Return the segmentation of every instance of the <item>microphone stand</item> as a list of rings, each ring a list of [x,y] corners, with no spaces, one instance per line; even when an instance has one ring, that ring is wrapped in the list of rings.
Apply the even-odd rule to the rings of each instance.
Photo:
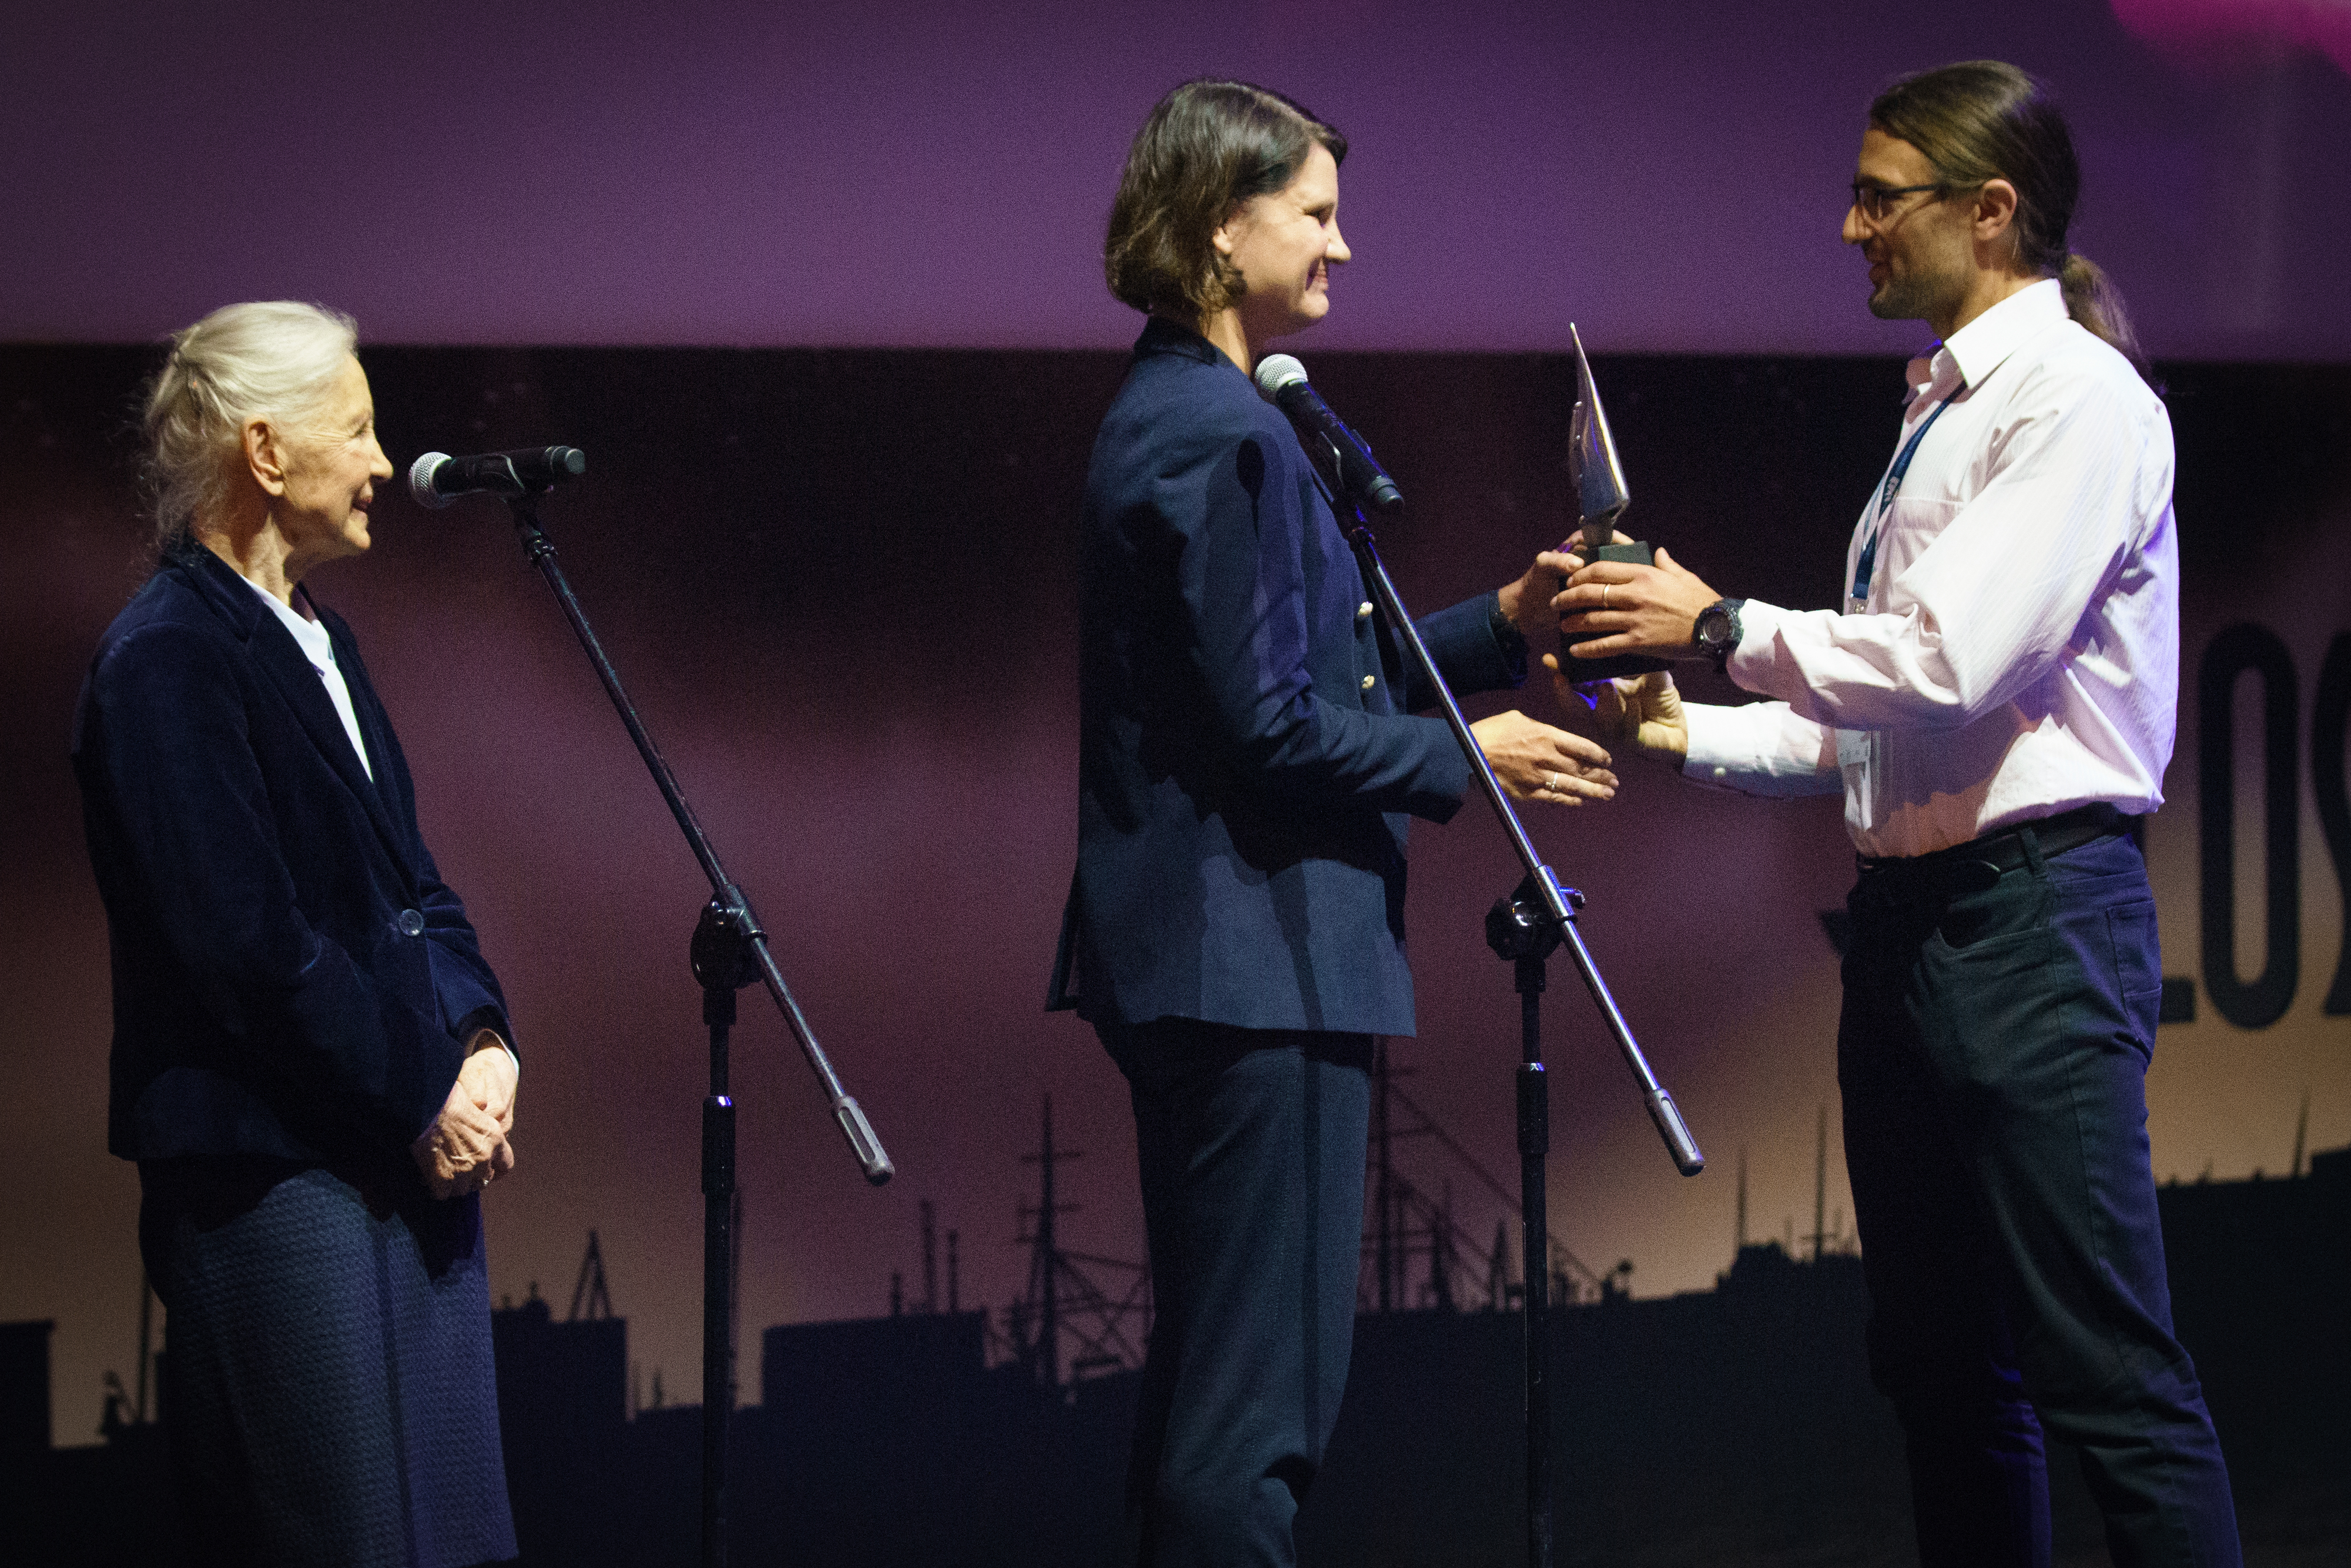
[[[778,970],[763,930],[742,891],[726,874],[592,629],[537,520],[536,499],[549,485],[533,489],[518,481],[507,499],[526,555],[550,587],[712,888],[689,943],[690,964],[703,994],[702,1015],[709,1039],[709,1091],[701,1106],[701,1185],[704,1197],[704,1312],[700,1563],[706,1568],[722,1568],[726,1557],[726,1444],[735,1389],[734,1203],[737,1107],[728,1091],[728,1034],[737,1019],[737,988],[762,981],[799,1044],[870,1184],[888,1182],[895,1170],[857,1101],[848,1094]]]
[[[1552,1554],[1548,1240],[1545,1172],[1550,1139],[1547,1081],[1541,1053],[1540,1006],[1549,954],[1563,945],[1638,1087],[1653,1121],[1681,1174],[1694,1176],[1705,1161],[1670,1094],[1660,1085],[1582,937],[1575,920],[1587,900],[1578,889],[1563,888],[1541,857],[1485,757],[1387,572],[1367,518],[1359,506],[1346,535],[1384,614],[1403,640],[1412,667],[1433,691],[1477,783],[1520,861],[1524,874],[1514,893],[1497,901],[1486,917],[1487,942],[1498,956],[1512,962],[1520,1015],[1520,1054],[1516,1074],[1516,1127],[1520,1172],[1524,1291],[1526,1522],[1527,1561],[1531,1568],[1551,1568]],[[1334,500],[1352,497],[1339,480],[1337,454],[1326,438],[1305,439],[1301,439]]]

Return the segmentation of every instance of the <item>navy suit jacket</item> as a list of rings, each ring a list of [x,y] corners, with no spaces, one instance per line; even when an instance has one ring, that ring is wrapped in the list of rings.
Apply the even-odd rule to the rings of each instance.
[[[1413,992],[1403,946],[1408,818],[1448,819],[1468,788],[1468,766],[1442,720],[1411,716],[1436,697],[1411,682],[1395,632],[1377,611],[1315,472],[1282,415],[1262,400],[1249,377],[1197,333],[1155,318],[1098,435],[1088,475],[1083,525],[1079,852],[1049,1002],[1099,1022],[1140,1023],[1171,1016],[1248,1028],[1412,1034]],[[1489,593],[1417,623],[1447,681],[1465,692],[1518,684],[1525,671],[1496,638]]]
[[[399,1161],[446,1101],[471,1031],[486,1024],[512,1040],[502,994],[455,894],[443,883],[419,833],[408,767],[344,621],[320,609],[374,768],[371,781],[308,658],[250,585],[206,549],[172,553],[106,632],[86,678],[76,716],[72,750],[91,859],[110,923],[114,1016],[109,1147],[139,1160],[242,1153],[311,1161]]]

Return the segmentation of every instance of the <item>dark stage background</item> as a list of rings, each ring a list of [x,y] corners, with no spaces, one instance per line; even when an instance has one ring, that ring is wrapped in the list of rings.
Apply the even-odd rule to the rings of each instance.
[[[783,1030],[754,992],[737,1052],[747,1234],[742,1281],[746,1390],[766,1324],[883,1312],[893,1270],[917,1281],[916,1203],[960,1233],[963,1306],[1006,1304],[1028,1263],[1014,1239],[1044,1093],[1066,1146],[1064,1246],[1121,1258],[1142,1254],[1123,1085],[1081,1024],[1040,1010],[1073,841],[1075,523],[1085,453],[1123,360],[1105,353],[365,349],[393,459],[565,439],[590,453],[590,478],[545,512],[577,585],[727,861],[762,909],[786,972],[901,1166],[881,1192],[860,1180]],[[425,514],[395,491],[375,508],[375,549],[311,584],[351,620],[414,765],[426,832],[508,984],[526,1060],[517,1176],[489,1201],[493,1291],[567,1298],[588,1228],[597,1227],[643,1381],[693,1397],[699,1286],[695,1130],[704,1055],[684,946],[703,889],[586,663],[494,503]],[[2305,1093],[2310,1148],[2351,1142],[2351,1022],[2323,1010],[2342,945],[2340,884],[2312,787],[2314,679],[2351,623],[2351,370],[2170,365],[2188,592],[2180,753],[2149,835],[2169,971],[2194,988],[2196,1019],[2164,1028],[2149,1086],[2158,1176],[2283,1174]],[[1840,904],[1851,871],[1835,801],[1751,803],[1636,768],[1611,808],[1534,814],[1544,853],[1592,897],[1587,936],[1714,1162],[1698,1181],[1677,1178],[1565,969],[1545,1002],[1558,1124],[1551,1199],[1560,1239],[1599,1270],[1628,1258],[1641,1295],[1706,1287],[1731,1260],[1735,1168],[1747,1158],[1750,1231],[1792,1239],[1810,1228],[1815,1109],[1832,1104],[1835,960],[1814,915]],[[83,660],[145,570],[129,473],[129,410],[149,349],[0,348],[0,534],[10,553],[0,612],[0,1053],[12,1087],[0,1112],[0,1319],[56,1318],[56,1439],[90,1440],[104,1369],[131,1372],[138,1288],[134,1172],[103,1155],[106,952],[64,751]],[[1723,589],[1801,606],[1826,602],[1843,540],[1896,428],[1898,363],[1840,359],[1604,358],[1596,365],[1638,498],[1633,520]],[[1301,341],[1319,384],[1372,438],[1414,501],[1384,542],[1408,601],[1426,610],[1503,580],[1562,532],[1570,368],[1557,357],[1316,354]],[[2299,977],[2274,1021],[2247,1029],[2216,1016],[2199,917],[2197,667],[2219,630],[2246,621],[2273,629],[2294,660],[2291,894]],[[1395,1049],[1411,1093],[1490,1169],[1509,1170],[1515,1001],[1479,921],[1514,876],[1500,834],[1476,807],[1416,838],[1410,915],[1423,1031]],[[2267,950],[2261,706],[2245,678],[2221,758],[2236,771],[2236,973],[2251,979]],[[1424,1140],[1401,1156],[1430,1190],[1448,1184],[1470,1234],[1489,1235],[1500,1207]],[[1831,1138],[1830,1230],[1849,1229],[1839,1153]]]

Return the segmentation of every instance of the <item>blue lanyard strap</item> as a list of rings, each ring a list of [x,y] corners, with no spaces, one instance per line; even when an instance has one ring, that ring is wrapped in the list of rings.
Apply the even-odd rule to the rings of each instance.
[[[1882,485],[1876,507],[1855,569],[1850,598],[1856,607],[1865,601],[1872,580],[1877,549],[1886,516],[1903,483],[1917,451],[1935,422],[1949,407],[1956,392],[1938,403],[1901,450]]]

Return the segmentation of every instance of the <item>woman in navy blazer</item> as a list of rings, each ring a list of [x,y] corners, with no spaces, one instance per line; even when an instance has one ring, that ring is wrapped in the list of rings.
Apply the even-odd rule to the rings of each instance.
[[[1344,1385],[1354,1309],[1373,1036],[1415,1030],[1402,925],[1408,820],[1447,821],[1461,804],[1470,770],[1443,721],[1412,714],[1429,703],[1367,590],[1314,470],[1282,416],[1259,397],[1249,374],[1258,348],[1326,314],[1330,267],[1350,257],[1336,222],[1341,135],[1282,96],[1243,83],[1199,80],[1157,105],[1135,139],[1111,217],[1104,257],[1112,292],[1150,317],[1092,452],[1083,523],[1080,844],[1051,996],[1092,1022],[1131,1083],[1156,1308],[1129,1485],[1150,1564],[1290,1563],[1292,1516],[1320,1462]],[[1549,603],[1564,559],[1552,555],[1519,581],[1426,618],[1418,627],[1448,682],[1463,692],[1516,685],[1525,678],[1527,632],[1554,624]],[[1510,711],[1476,725],[1479,745],[1514,797],[1570,805],[1614,792],[1605,753],[1589,742]]]
[[[157,570],[101,639],[76,712],[73,758],[111,940],[114,1012],[110,1147],[141,1172],[141,1252],[169,1313],[163,1408],[192,1560],[206,1563],[463,1565],[516,1554],[500,1452],[477,1192],[511,1167],[516,1064],[504,999],[455,894],[443,883],[419,833],[406,761],[345,623],[298,585],[311,566],[366,550],[374,484],[390,478],[350,320],[304,304],[229,306],[178,335],[146,412],[161,542]]]

